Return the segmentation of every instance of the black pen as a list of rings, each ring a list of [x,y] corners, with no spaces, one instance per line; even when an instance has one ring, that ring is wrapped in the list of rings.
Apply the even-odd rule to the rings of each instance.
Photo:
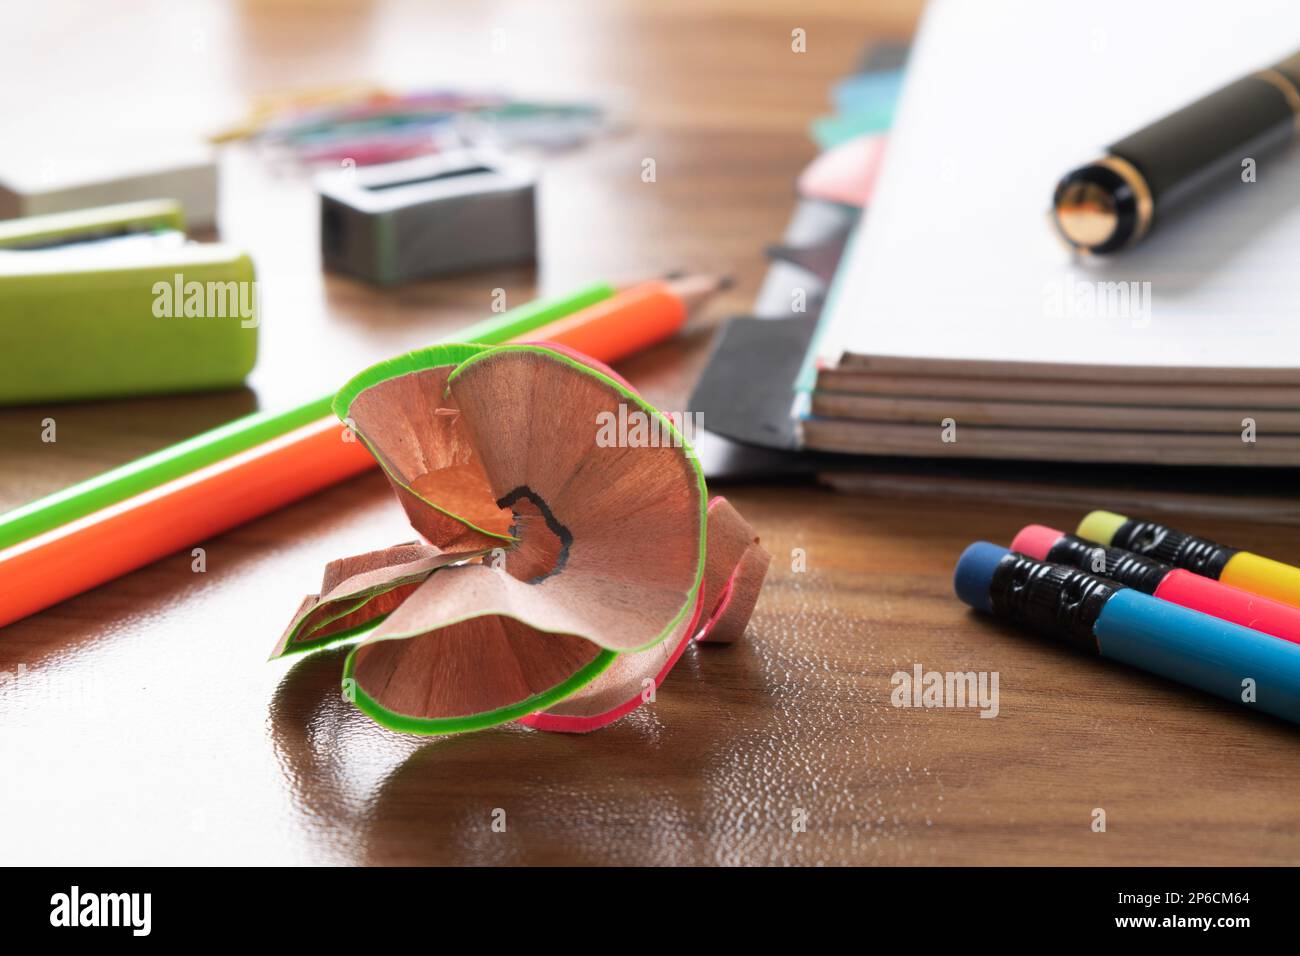
[[[1104,157],[1066,174],[1057,187],[1053,201],[1055,223],[1064,240],[1078,250],[1094,254],[1110,254],[1140,242],[1173,209],[1219,185],[1242,181],[1243,163],[1282,149],[1300,133],[1300,55],[1299,51],[1279,63],[1238,80],[1149,125],[1110,146]]]

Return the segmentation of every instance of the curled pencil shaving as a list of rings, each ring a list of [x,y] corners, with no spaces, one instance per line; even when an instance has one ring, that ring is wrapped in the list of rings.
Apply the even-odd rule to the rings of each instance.
[[[514,720],[539,729],[585,733],[617,719],[648,700],[691,640],[733,641],[744,633],[770,559],[747,523],[722,497],[709,500],[697,460],[668,420],[642,401],[625,381],[602,365],[557,346],[441,346],[400,357],[364,372],[341,390],[334,407],[376,456],[414,528],[427,540],[332,562],[326,569],[320,593],[305,600],[271,656],[295,653],[367,631],[344,664],[345,689],[360,708],[385,726],[416,733],[459,733]],[[660,434],[676,439],[651,446],[597,440],[598,425],[622,405],[653,419]]]

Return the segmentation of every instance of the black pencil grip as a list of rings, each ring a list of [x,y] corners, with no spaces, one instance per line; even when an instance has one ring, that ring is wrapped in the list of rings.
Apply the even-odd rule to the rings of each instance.
[[[1149,557],[1177,568],[1181,568],[1217,580],[1226,564],[1239,551],[1218,544],[1212,541],[1180,532],[1158,523],[1137,519],[1129,519],[1116,531],[1111,540],[1111,546]]]
[[[1074,535],[1063,535],[1049,551],[1045,558],[1049,562],[1066,565],[1101,576],[1147,594],[1152,594],[1171,570],[1171,566],[1154,559],[1114,547],[1105,547]]]
[[[1043,562],[1013,552],[1006,555],[995,569],[988,591],[992,613],[1094,654],[1100,653],[1092,628],[1105,604],[1118,587],[1095,575],[1067,566]]]

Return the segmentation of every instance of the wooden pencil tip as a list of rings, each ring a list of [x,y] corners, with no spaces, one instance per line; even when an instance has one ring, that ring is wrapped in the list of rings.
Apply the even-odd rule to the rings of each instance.
[[[717,293],[732,287],[733,281],[731,277],[706,274],[687,274],[668,281],[669,289],[686,303],[688,311],[693,311]]]

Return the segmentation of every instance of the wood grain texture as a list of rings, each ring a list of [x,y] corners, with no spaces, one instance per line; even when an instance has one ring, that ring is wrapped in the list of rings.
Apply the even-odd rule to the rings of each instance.
[[[1,632],[0,737],[8,785],[0,790],[5,862],[678,863],[1300,863],[1300,754],[1294,729],[1148,676],[1072,655],[969,613],[951,594],[950,571],[963,546],[979,536],[1004,541],[1029,520],[1069,527],[1079,514],[1038,507],[859,498],[803,486],[722,488],[774,556],[748,637],[734,646],[690,648],[651,706],[595,735],[572,737],[513,728],[435,741],[381,730],[339,698],[340,652],[266,664],[264,654],[328,560],[410,539],[409,526],[382,477],[373,472],[206,543],[207,572],[194,574],[186,551]],[[128,17],[97,4],[53,2],[26,8],[0,63],[0,107],[15,138],[60,115],[127,129],[213,127],[255,89],[378,76],[434,84],[459,80],[553,91],[609,86],[626,96],[633,124],[625,134],[551,162],[542,192],[542,267],[419,284],[386,294],[319,273],[310,189],[237,153],[226,168],[223,233],[254,251],[267,305],[262,357],[249,392],[0,411],[0,507],[9,507],[248,410],[322,393],[368,362],[417,345],[484,313],[497,286],[514,302],[607,275],[628,276],[683,266],[734,271],[739,284],[713,314],[746,308],[764,271],[759,251],[789,217],[793,177],[814,152],[803,131],[868,38],[909,32],[919,3],[590,2],[301,4],[282,2],[141,5]],[[1000,714],[892,708],[890,675],[920,662],[926,669],[999,672]],[[654,349],[619,368],[653,403],[678,409],[706,354],[707,334]],[[1196,520],[1195,530],[1287,560],[1300,561],[1300,542],[1284,528]],[[494,28],[519,45],[507,58],[488,55]],[[808,29],[808,54],[789,53],[789,31]],[[640,182],[640,160],[658,159],[658,183]],[[40,420],[58,420],[58,443],[40,443]],[[1090,832],[1092,808],[1107,810],[1107,833]],[[31,109],[36,79],[44,79],[48,109]],[[793,549],[806,552],[807,570],[792,570]],[[506,832],[493,832],[494,810],[505,810]]]

